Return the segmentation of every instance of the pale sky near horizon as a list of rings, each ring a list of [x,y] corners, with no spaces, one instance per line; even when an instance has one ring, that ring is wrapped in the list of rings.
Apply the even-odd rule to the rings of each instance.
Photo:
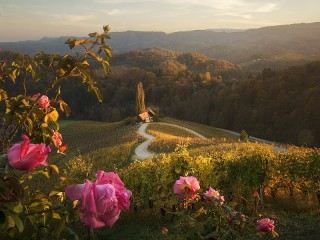
[[[162,31],[167,33],[181,31],[211,29],[245,29],[287,24],[300,23],[320,22],[320,0],[49,0],[0,0],[0,41],[37,40],[45,36],[49,37],[70,36],[85,36],[90,32],[102,32],[102,25],[109,24],[113,32],[132,30],[143,31]]]

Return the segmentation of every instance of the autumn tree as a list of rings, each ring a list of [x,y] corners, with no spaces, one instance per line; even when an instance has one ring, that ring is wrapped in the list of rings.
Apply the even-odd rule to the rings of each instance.
[[[139,114],[146,111],[145,102],[145,96],[143,87],[142,82],[139,82],[138,86],[137,84],[136,101],[136,113]]]

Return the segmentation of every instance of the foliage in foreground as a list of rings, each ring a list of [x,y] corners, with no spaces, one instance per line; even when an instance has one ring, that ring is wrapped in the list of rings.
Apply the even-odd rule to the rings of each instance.
[[[109,71],[110,48],[105,42],[108,37],[109,26],[103,26],[103,34],[93,33],[88,34],[92,39],[69,39],[65,42],[71,49],[78,45],[84,48],[83,53],[75,56],[39,53],[32,58],[25,56],[21,56],[11,62],[5,60],[0,62],[0,98],[1,110],[0,151],[1,155],[0,168],[0,234],[3,239],[29,237],[33,239],[58,239],[65,234],[70,238],[78,239],[77,235],[68,225],[80,217],[80,221],[89,228],[111,227],[119,217],[121,211],[129,208],[131,194],[130,190],[125,189],[123,183],[116,173],[98,171],[96,182],[86,180],[86,184],[77,184],[68,186],[65,194],[64,187],[68,184],[67,179],[59,175],[59,169],[57,165],[48,165],[47,158],[52,146],[56,148],[58,153],[62,153],[66,150],[67,146],[63,144],[58,122],[59,115],[58,111],[63,112],[68,116],[71,112],[68,106],[61,98],[61,82],[73,77],[78,80],[90,90],[94,91],[99,101],[102,101],[102,95],[90,73],[90,65],[88,61],[95,61],[101,64],[107,75]],[[47,186],[47,189],[31,187],[29,181],[42,175],[50,179],[54,172],[59,180],[54,186]],[[30,92],[29,85],[44,83],[41,93]],[[9,82],[22,89],[17,96],[6,88]],[[23,141],[13,144],[18,133],[22,134]],[[101,51],[105,53],[105,58],[98,56]],[[97,54],[91,50],[99,48]],[[73,211],[75,207],[80,211]],[[68,201],[67,197],[73,201]]]

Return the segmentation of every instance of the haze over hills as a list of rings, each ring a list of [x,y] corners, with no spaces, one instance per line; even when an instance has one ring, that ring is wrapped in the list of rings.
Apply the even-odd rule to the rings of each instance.
[[[263,69],[267,63],[269,67],[274,69],[286,67],[292,65],[305,63],[320,58],[320,22],[315,23],[299,24],[273,26],[240,31],[232,30],[200,30],[181,32],[176,32],[168,34],[161,32],[141,32],[137,31],[117,32],[111,33],[111,38],[108,43],[114,49],[114,53],[121,53],[132,50],[159,47],[185,52],[195,51],[214,58],[223,59],[233,63],[248,67],[254,70]],[[42,50],[46,52],[54,52],[62,54],[71,52],[63,42],[70,37],[49,38],[45,37],[37,41],[1,42],[0,47],[4,50],[21,52],[22,53],[33,55]]]

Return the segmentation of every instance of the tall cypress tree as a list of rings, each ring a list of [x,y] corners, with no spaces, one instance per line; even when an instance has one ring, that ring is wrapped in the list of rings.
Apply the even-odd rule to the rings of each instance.
[[[143,88],[142,82],[139,82],[138,86],[137,84],[136,101],[136,109],[135,109],[137,114],[139,114],[146,111],[145,104],[145,96]]]

